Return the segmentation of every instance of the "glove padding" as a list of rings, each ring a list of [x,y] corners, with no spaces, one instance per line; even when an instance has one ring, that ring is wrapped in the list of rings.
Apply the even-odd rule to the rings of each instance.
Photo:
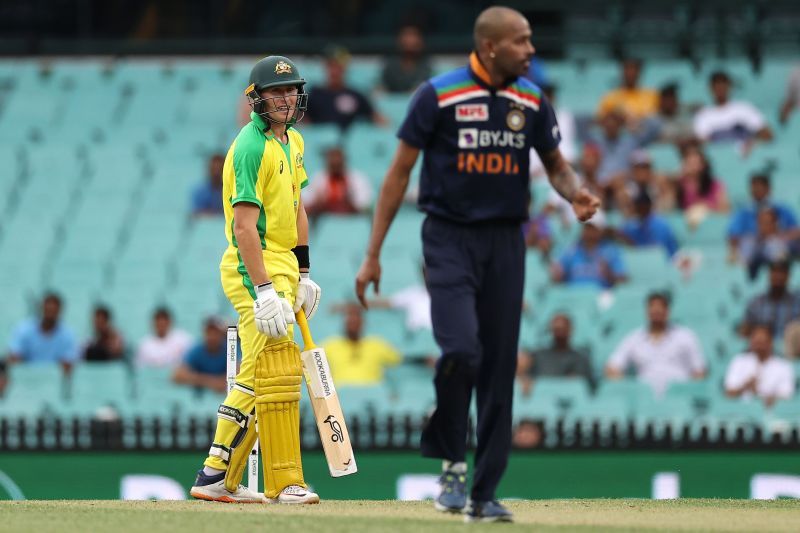
[[[312,280],[307,272],[302,272],[297,290],[297,294],[295,298],[294,311],[296,313],[302,308],[306,316],[309,320],[313,317],[319,307],[322,292],[321,287]]]
[[[295,322],[294,315],[290,304],[286,299],[279,297],[272,284],[265,285],[257,287],[257,297],[253,304],[254,312],[254,318],[256,326],[259,332],[266,335],[271,338],[281,338],[286,336],[288,332],[287,325]]]

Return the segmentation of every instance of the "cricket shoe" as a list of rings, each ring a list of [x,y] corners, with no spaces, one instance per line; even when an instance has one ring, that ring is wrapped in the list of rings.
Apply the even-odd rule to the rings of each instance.
[[[321,501],[318,495],[304,487],[297,485],[290,485],[283,489],[277,498],[267,500],[271,503],[288,504],[317,504]]]
[[[233,492],[228,491],[225,486],[225,472],[208,477],[201,468],[198,473],[195,484],[190,490],[190,495],[197,499],[229,503],[268,503],[267,497],[260,493],[256,493],[241,485]]]
[[[475,501],[471,500],[465,511],[464,521],[468,523],[475,522],[513,522],[513,514],[509,511],[501,504],[497,500],[483,501]]]
[[[434,503],[435,509],[442,512],[461,513],[466,505],[467,501],[466,492],[466,474],[449,471],[444,471],[439,480],[441,488],[440,494]]]

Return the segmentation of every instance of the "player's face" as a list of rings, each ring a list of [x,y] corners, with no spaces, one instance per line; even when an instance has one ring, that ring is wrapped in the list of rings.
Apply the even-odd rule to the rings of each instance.
[[[266,111],[273,120],[280,123],[285,123],[289,121],[294,113],[297,104],[298,94],[298,89],[294,86],[282,86],[265,89],[260,96],[266,100]]]
[[[494,51],[496,55],[495,64],[501,74],[509,77],[516,76],[521,76],[527,73],[531,59],[535,52],[530,40],[532,35],[530,27],[526,19],[522,17],[514,17],[509,22],[505,35],[495,44]]]

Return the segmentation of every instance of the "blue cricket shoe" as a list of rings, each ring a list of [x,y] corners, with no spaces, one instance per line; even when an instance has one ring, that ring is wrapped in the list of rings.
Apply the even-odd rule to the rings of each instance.
[[[444,471],[439,480],[441,491],[439,496],[434,503],[435,509],[442,512],[461,513],[465,507],[467,502],[466,489],[466,474]]]
[[[465,522],[513,522],[513,514],[496,500],[484,501],[471,501],[465,512]]]

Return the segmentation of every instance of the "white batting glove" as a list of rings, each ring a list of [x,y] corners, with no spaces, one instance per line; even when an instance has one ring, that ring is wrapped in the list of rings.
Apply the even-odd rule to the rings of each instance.
[[[297,290],[297,294],[295,298],[294,311],[296,313],[302,308],[308,320],[310,320],[316,312],[319,307],[321,298],[322,290],[320,286],[312,280],[307,272],[300,273],[300,279]]]
[[[283,298],[279,297],[271,282],[256,287],[257,297],[254,303],[254,318],[256,326],[259,332],[271,338],[281,338],[287,335],[287,324],[294,323],[294,316],[289,302]]]

